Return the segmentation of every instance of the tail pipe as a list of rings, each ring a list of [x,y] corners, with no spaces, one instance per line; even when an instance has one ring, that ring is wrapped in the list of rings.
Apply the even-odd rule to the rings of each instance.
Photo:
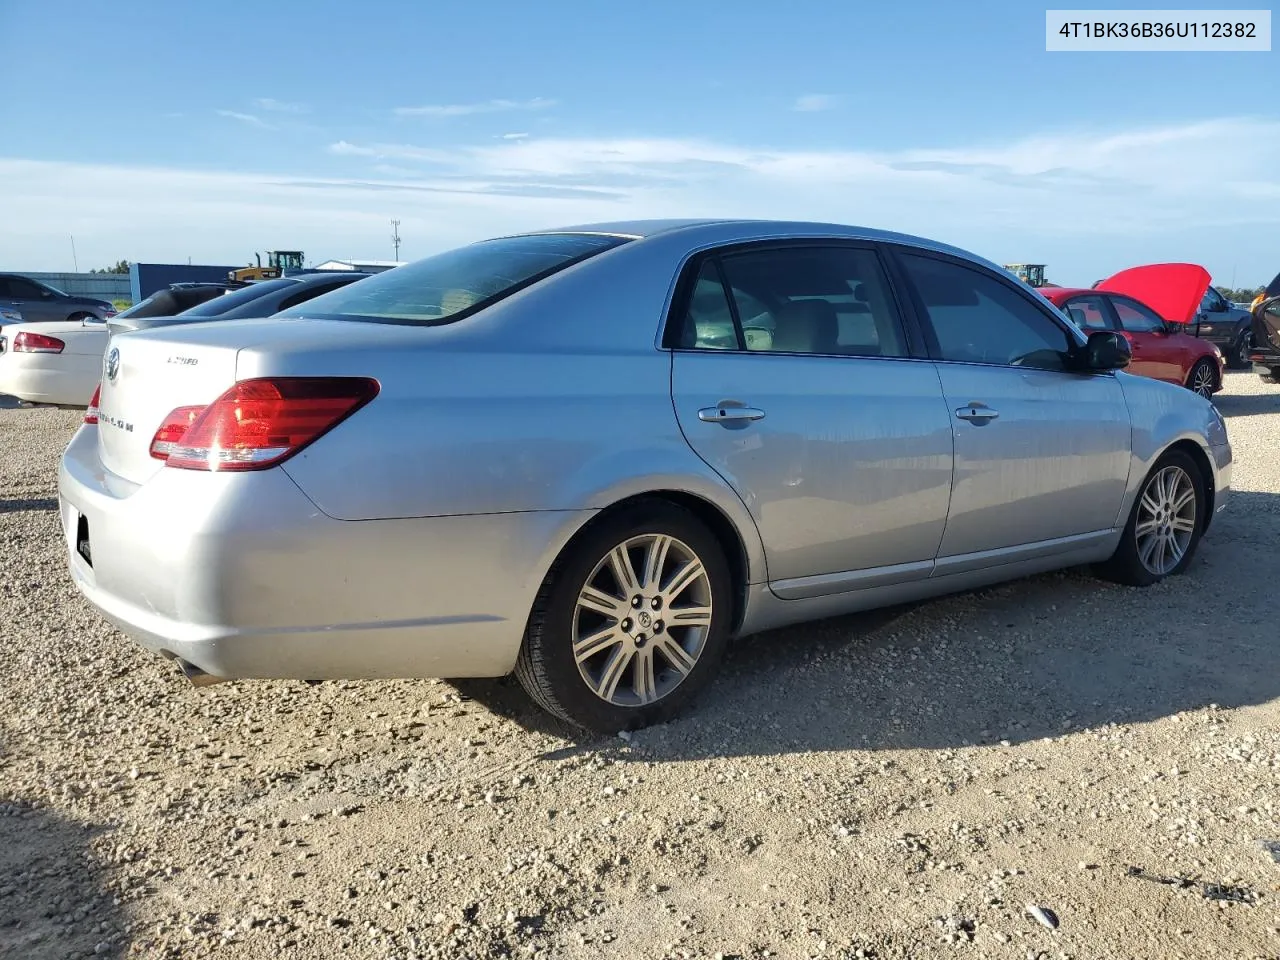
[[[177,662],[183,675],[187,678],[193,687],[204,687],[226,682],[226,678],[217,677],[207,673],[196,666],[178,657]]]

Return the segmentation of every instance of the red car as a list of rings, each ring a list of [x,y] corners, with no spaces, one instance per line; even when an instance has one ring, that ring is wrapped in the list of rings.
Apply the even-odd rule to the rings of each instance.
[[[1090,288],[1039,287],[1040,294],[1064,311],[1086,334],[1101,330],[1119,332],[1131,344],[1132,358],[1128,368],[1130,372],[1187,387],[1207,399],[1222,388],[1225,366],[1223,355],[1214,344],[1184,332],[1197,313],[1212,276],[1202,267],[1193,264],[1171,263],[1136,267],[1124,270]]]

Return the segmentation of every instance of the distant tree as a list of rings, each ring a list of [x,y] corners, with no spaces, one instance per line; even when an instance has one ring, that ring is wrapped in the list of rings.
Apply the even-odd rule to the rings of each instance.
[[[130,262],[122,259],[112,266],[107,268],[99,269],[92,269],[88,272],[92,274],[128,274],[131,266]]]
[[[1218,290],[1227,300],[1236,302],[1249,303],[1258,295],[1263,292],[1264,287],[1260,286],[1252,288],[1239,288],[1217,287]]]

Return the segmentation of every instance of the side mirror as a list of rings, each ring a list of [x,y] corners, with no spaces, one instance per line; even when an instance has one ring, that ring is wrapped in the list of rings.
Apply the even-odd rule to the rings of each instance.
[[[1089,371],[1100,372],[1126,368],[1130,363],[1132,354],[1129,342],[1118,333],[1107,331],[1099,331],[1091,333],[1083,350],[1084,368]]]

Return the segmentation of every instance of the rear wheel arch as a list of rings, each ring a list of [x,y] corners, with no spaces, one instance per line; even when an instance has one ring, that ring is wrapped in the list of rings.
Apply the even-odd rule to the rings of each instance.
[[[585,537],[617,515],[651,503],[678,507],[691,515],[710,531],[719,544],[728,563],[733,581],[734,608],[731,626],[734,633],[741,626],[745,613],[747,591],[750,580],[750,562],[746,542],[737,526],[722,509],[704,497],[683,490],[663,489],[626,496],[597,511],[571,535],[560,549],[547,572],[547,577],[552,576],[565,558],[571,555]]]

